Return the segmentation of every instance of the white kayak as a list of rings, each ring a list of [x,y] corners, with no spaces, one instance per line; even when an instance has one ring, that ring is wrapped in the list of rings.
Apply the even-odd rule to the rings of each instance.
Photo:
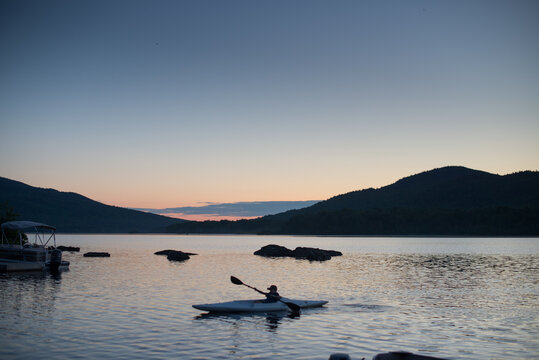
[[[261,300],[238,300],[226,302],[208,304],[192,305],[196,309],[212,312],[263,312],[286,311],[290,308],[284,303],[279,301],[271,303],[266,303]],[[318,300],[298,300],[282,298],[282,301],[294,303],[302,308],[310,308],[323,306],[328,301]]]

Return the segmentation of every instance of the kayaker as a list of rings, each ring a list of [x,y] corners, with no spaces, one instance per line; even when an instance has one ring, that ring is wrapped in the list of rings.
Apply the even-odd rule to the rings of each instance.
[[[277,291],[277,287],[276,285],[272,285],[266,289],[270,291],[267,293],[265,293],[261,292],[266,296],[266,300],[265,298],[264,302],[269,303],[280,301],[281,297]]]

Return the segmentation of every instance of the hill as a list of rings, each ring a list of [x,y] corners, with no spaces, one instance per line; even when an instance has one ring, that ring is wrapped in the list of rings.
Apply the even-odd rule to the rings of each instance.
[[[393,184],[377,189],[367,189],[340,195],[305,208],[252,220],[208,222],[189,222],[169,226],[167,231],[178,233],[241,233],[315,235],[517,235],[539,235],[539,173],[530,171],[520,172],[503,176],[461,167],[446,167],[428,171],[401,179]]]
[[[334,197],[311,207],[309,212],[318,212],[322,210],[336,210],[345,208],[359,210],[372,209],[403,208],[422,209],[429,208],[462,209],[497,207],[501,206],[518,208],[539,206],[539,173],[528,171],[502,176],[466,168],[453,166],[435,169],[401,179],[393,184],[377,189],[369,189],[352,192]]]
[[[102,233],[163,232],[166,226],[180,222],[181,220],[103,204],[78,194],[69,192],[61,192],[56,190],[33,187],[20,182],[0,177],[0,204],[9,206],[19,215],[18,219],[35,221],[49,224],[57,228],[58,232],[69,233]]]

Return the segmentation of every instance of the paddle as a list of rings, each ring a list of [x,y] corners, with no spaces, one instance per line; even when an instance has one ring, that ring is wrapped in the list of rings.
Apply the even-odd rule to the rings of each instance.
[[[230,277],[231,282],[237,285],[243,285],[252,289],[264,295],[266,295],[267,294],[255,288],[244,283],[239,279],[233,276]],[[291,310],[295,312],[299,312],[301,307],[296,304],[290,302],[286,302],[279,299],[277,300],[287,305]]]

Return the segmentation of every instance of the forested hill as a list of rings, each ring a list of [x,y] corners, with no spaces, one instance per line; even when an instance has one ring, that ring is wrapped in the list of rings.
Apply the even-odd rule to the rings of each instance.
[[[461,167],[444,167],[404,178],[390,185],[377,189],[367,189],[340,195],[306,208],[248,221],[192,222],[170,226],[168,231],[179,233],[244,233],[330,235],[507,235],[539,235],[539,172],[526,171],[502,176]]]
[[[463,167],[444,167],[404,178],[390,185],[377,189],[369,189],[352,192],[334,197],[326,201],[320,202],[305,210],[309,212],[315,212],[345,209],[363,210],[376,208],[380,209],[397,208],[422,209],[464,209],[502,207],[520,208],[533,207],[539,207],[539,172],[526,171],[502,176],[481,171],[474,170]]]
[[[75,193],[33,187],[20,182],[0,177],[0,205],[10,207],[18,216],[17,220],[29,220],[48,224],[56,227],[58,232],[69,233],[100,233],[163,232],[166,226],[180,222],[180,220],[134,210],[106,205],[95,201]]]

